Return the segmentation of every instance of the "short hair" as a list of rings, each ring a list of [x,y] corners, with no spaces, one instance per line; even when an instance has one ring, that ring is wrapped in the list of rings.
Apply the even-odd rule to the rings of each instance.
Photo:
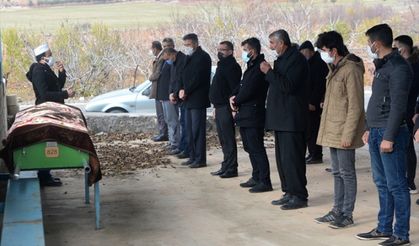
[[[299,49],[300,51],[304,49],[307,49],[311,51],[314,51],[314,47],[312,43],[308,40],[306,41],[304,41],[299,47]]]
[[[286,46],[290,47],[291,45],[291,41],[289,37],[289,35],[286,30],[281,29],[276,31],[275,31],[270,34],[269,37],[270,38],[274,37],[278,39],[279,40],[283,41]]]
[[[256,50],[256,51],[259,55],[261,51],[261,45],[259,39],[255,38],[256,37],[253,37],[249,38],[245,40],[241,43],[241,46],[243,46],[247,44],[247,45]]]
[[[168,37],[164,38],[162,41],[162,43],[166,43],[171,45],[174,46],[174,40],[172,38]]]
[[[372,42],[376,41],[380,41],[384,46],[389,48],[392,47],[393,39],[393,34],[392,30],[389,25],[385,24],[381,24],[374,26],[366,31],[365,35],[369,37]]]
[[[197,34],[193,33],[190,33],[183,36],[183,41],[188,40],[190,40],[195,43],[198,43],[198,38]]]
[[[411,53],[413,49],[413,40],[410,36],[406,35],[401,35],[397,37],[396,36],[395,41],[397,41],[401,44],[407,47],[408,47],[409,51],[409,53]]]
[[[176,54],[177,52],[174,48],[168,47],[170,48],[166,48],[161,52],[164,54],[170,54],[168,55],[172,54]]]
[[[159,49],[157,50],[162,50],[162,46],[160,42],[161,41],[153,41],[152,44],[152,48]]]
[[[325,47],[331,50],[331,49],[335,48],[337,51],[338,55],[343,56],[347,55],[348,51],[345,45],[344,46],[343,38],[340,33],[339,33],[335,31],[328,31],[330,32],[325,32],[318,35],[318,38],[315,44],[317,48],[321,49]]]
[[[219,43],[221,44],[219,45],[226,45],[228,49],[234,51],[234,46],[232,42],[228,41],[223,41]]]

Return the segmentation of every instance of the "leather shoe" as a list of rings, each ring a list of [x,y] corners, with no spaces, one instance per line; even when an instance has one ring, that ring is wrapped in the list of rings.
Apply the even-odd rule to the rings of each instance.
[[[193,164],[193,161],[191,160],[187,160],[189,161],[182,162],[181,165],[188,166]]]
[[[256,185],[250,189],[249,190],[250,193],[257,193],[268,192],[273,190],[272,186],[265,185],[265,184],[260,183]]]
[[[60,179],[59,178],[55,178],[51,177],[45,180],[41,180],[40,182],[40,186],[41,186],[45,187],[43,186],[57,187],[62,186],[62,183]]]
[[[163,135],[160,135],[155,137],[154,136],[153,141],[157,142],[168,141],[168,137]]]
[[[306,159],[306,164],[319,164],[323,163],[323,162],[322,158],[311,158],[307,160]]]
[[[303,200],[295,196],[293,196],[288,202],[280,207],[283,210],[292,210],[297,209],[304,208],[308,206],[306,200]]]
[[[238,173],[236,172],[232,172],[228,171],[230,172],[225,172],[219,176],[221,177],[219,178],[230,178],[237,177],[238,175]]]
[[[208,165],[205,163],[193,163],[188,167],[193,168],[200,168],[205,167]]]
[[[274,200],[270,203],[273,205],[283,205],[287,203],[288,203],[289,199],[290,201],[291,195],[288,193],[287,193],[282,196],[283,197],[277,200]]]
[[[187,154],[183,152],[180,153],[176,156],[178,157],[176,158],[183,159],[189,158],[189,154]]]
[[[240,186],[244,188],[250,188],[256,185],[257,183],[253,180],[255,179],[251,178],[249,180],[243,183],[240,183]]]
[[[221,169],[218,170],[213,172],[209,173],[214,176],[218,176],[222,175],[225,171]]]

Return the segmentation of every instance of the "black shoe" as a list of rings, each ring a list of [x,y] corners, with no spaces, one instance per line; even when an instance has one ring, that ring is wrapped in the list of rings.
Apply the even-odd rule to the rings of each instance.
[[[311,158],[307,160],[306,159],[306,164],[319,164],[323,163],[323,162],[322,158]]]
[[[168,141],[168,137],[166,136],[160,135],[155,137],[154,136],[153,141],[157,142]]]
[[[328,172],[332,172],[332,169],[330,168],[325,168],[325,171]]]
[[[315,218],[315,221],[320,224],[325,223],[330,223],[335,221],[340,215],[341,214],[339,214],[332,210],[332,211],[329,212],[325,215],[321,217]]]
[[[238,175],[237,171],[233,172],[235,171],[227,171],[220,175],[220,178],[230,178],[237,177]]]
[[[218,170],[213,172],[209,173],[214,176],[218,176],[222,175],[225,171],[221,169]]]
[[[273,191],[273,190],[272,186],[265,185],[265,184],[260,183],[254,186],[250,189],[249,190],[250,193],[259,193]]]
[[[208,165],[205,163],[194,163],[196,162],[193,163],[188,167],[193,168],[200,168],[205,167]]]
[[[391,234],[387,234],[380,232],[375,228],[376,229],[371,230],[370,232],[357,234],[356,237],[357,238],[361,240],[381,240],[388,239],[392,236]]]
[[[283,205],[285,204],[290,200],[291,196],[289,193],[286,193],[282,196],[283,197],[277,200],[274,200],[270,203],[273,205]]]
[[[40,180],[40,186],[45,187],[43,186],[56,187],[62,186],[62,182],[61,181],[59,178],[55,178],[52,177],[48,178],[44,180]]]
[[[249,180],[243,183],[240,183],[240,186],[244,188],[250,188],[256,185],[257,183],[253,180],[255,179],[251,178]]]
[[[187,154],[183,152],[180,153],[176,156],[178,157],[176,158],[183,159],[189,158],[189,154]]]
[[[169,150],[168,155],[177,155],[182,152],[178,149],[174,149],[170,151]]]
[[[291,210],[303,208],[307,207],[307,201],[301,199],[295,196],[292,196],[290,200],[285,204],[280,207],[283,210]]]
[[[404,240],[394,236],[391,236],[390,238],[380,243],[379,244],[379,245],[388,246],[393,246],[406,245],[410,245],[410,241],[408,240]]]
[[[191,160],[187,160],[189,161],[182,162],[181,165],[187,166],[192,165],[193,161]]]
[[[335,221],[331,222],[332,223],[328,226],[331,228],[335,229],[339,229],[349,227],[353,225],[354,223],[352,216],[348,216],[342,215],[336,218]]]
[[[309,155],[305,157],[305,161],[309,161],[307,160],[311,159],[311,155]]]

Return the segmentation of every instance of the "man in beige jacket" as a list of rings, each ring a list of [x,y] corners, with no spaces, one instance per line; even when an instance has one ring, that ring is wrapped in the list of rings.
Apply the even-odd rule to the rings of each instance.
[[[340,34],[334,31],[319,34],[316,45],[320,50],[322,59],[329,65],[329,73],[327,77],[325,97],[319,132],[317,140],[317,144],[330,148],[332,167],[332,171],[334,178],[334,205],[332,210],[324,216],[314,219],[319,223],[330,223],[330,227],[335,229],[347,227],[353,224],[353,220],[352,215],[356,198],[357,184],[355,165],[355,149],[363,146],[362,137],[364,130],[365,113],[364,110],[364,85],[363,81],[364,67],[362,59],[354,55],[349,53]]]
[[[151,52],[155,58],[152,64],[152,72],[149,79],[152,83],[149,98],[151,99],[155,99],[156,112],[159,134],[153,137],[153,140],[157,142],[162,141],[168,141],[168,128],[164,118],[164,115],[162,102],[156,99],[157,91],[157,82],[160,76],[161,72],[161,68],[165,61],[162,57],[162,44],[158,41],[152,41]]]

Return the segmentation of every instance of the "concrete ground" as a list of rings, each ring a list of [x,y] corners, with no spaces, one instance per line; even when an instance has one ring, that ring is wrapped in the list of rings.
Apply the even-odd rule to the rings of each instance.
[[[105,177],[101,183],[102,215],[103,229],[95,231],[94,226],[94,210],[92,205],[83,205],[83,177],[62,174],[65,185],[60,188],[48,187],[43,190],[44,221],[47,245],[182,245],[287,245],[327,245],[364,246],[377,245],[378,241],[361,241],[355,238],[355,234],[368,231],[375,227],[378,207],[376,190],[371,177],[368,151],[366,147],[357,151],[358,194],[354,216],[355,226],[338,230],[330,229],[327,225],[314,223],[313,218],[321,216],[330,210],[332,204],[333,182],[331,174],[323,171],[330,164],[329,151],[325,148],[325,164],[307,166],[307,173],[309,196],[309,208],[292,211],[283,211],[279,208],[270,204],[271,200],[279,198],[281,194],[279,180],[274,159],[274,148],[267,148],[271,166],[271,176],[275,191],[259,194],[250,194],[248,190],[239,187],[239,183],[248,180],[251,170],[247,154],[240,147],[239,154],[239,177],[226,180],[211,176],[209,172],[218,169],[221,158],[221,151],[213,147],[208,153],[208,168],[192,169],[181,166],[179,160],[173,159],[173,167],[143,170],[135,174],[116,177]],[[412,204],[411,230],[411,243],[419,245],[419,206]],[[412,203],[419,197],[412,195]]]

